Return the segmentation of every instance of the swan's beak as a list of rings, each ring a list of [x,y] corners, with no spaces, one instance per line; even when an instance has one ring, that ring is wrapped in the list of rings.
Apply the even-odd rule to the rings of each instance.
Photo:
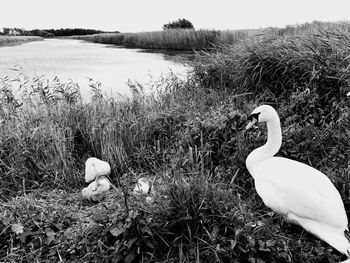
[[[253,120],[248,123],[246,127],[246,130],[250,129],[253,125],[254,126],[257,121],[257,120],[253,118]]]

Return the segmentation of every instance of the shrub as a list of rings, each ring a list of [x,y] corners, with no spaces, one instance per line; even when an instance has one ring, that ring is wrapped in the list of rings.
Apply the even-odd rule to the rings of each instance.
[[[192,29],[194,28],[191,22],[185,19],[178,19],[178,20],[171,22],[168,23],[163,25],[163,30],[172,29]]]

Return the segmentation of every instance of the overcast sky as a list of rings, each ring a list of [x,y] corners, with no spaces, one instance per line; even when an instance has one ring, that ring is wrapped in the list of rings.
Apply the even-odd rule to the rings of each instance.
[[[288,24],[294,24],[308,22],[315,20],[326,21],[350,21],[350,0],[240,0],[171,0],[87,0],[0,0],[0,27],[17,27],[27,29],[88,28],[109,31],[134,32],[162,30],[162,24],[182,18],[189,19],[196,29],[236,29],[259,28],[274,26],[282,27]]]

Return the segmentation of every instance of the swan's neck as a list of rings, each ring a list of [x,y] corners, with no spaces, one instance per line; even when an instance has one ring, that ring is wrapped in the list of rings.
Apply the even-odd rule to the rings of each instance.
[[[267,142],[262,146],[252,151],[249,155],[246,160],[246,165],[249,171],[256,165],[262,161],[273,157],[279,150],[281,146],[282,140],[282,136],[281,132],[280,121],[278,116],[276,113],[276,116],[267,122],[267,126],[268,136]]]

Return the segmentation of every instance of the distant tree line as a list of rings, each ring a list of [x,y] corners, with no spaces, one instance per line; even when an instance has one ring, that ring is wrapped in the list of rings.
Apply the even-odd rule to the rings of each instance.
[[[2,29],[1,35],[23,35],[27,36],[28,35],[32,35],[29,33],[30,32],[20,28],[3,28],[3,31]]]
[[[0,35],[16,35],[29,36],[52,37],[74,36],[85,35],[90,35],[104,33],[120,33],[119,31],[109,32],[99,30],[89,29],[76,28],[70,29],[72,28],[50,29],[41,29],[27,30],[20,28],[4,28],[0,31]],[[194,29],[193,24],[189,21],[185,19],[178,19],[178,20],[162,25],[163,30],[174,29]]]
[[[2,33],[0,32],[1,35],[12,35],[33,36],[47,37],[66,36],[85,35],[89,35],[103,33],[108,33],[105,31],[91,29],[87,29],[77,28],[72,29],[68,28],[62,29],[64,28],[58,29],[46,29],[42,30],[38,29],[31,30],[27,30],[20,28],[3,28]],[[119,33],[119,31],[114,31],[114,33]]]

